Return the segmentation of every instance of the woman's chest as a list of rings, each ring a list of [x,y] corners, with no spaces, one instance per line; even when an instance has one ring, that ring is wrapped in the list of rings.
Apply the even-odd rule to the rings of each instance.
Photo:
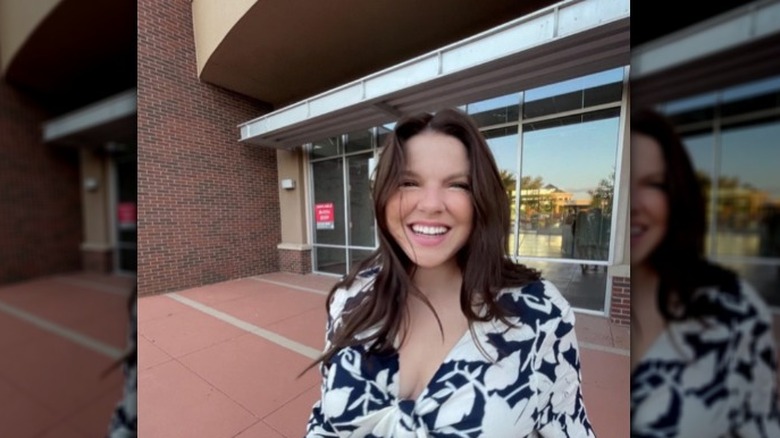
[[[391,427],[383,436],[402,436],[401,431],[422,430],[426,432],[451,433],[464,430],[481,431],[477,436],[506,437],[527,436],[534,430],[539,402],[532,361],[520,343],[511,345],[513,341],[503,337],[504,342],[493,342],[490,337],[480,337],[483,351],[492,359],[486,357],[467,332],[436,367],[417,397],[411,398],[402,397],[402,379],[398,354],[379,356],[364,355],[359,349],[345,349],[337,355],[329,370],[327,393],[338,395],[339,403],[331,405],[336,409],[324,411],[335,425],[363,424],[363,427]]]

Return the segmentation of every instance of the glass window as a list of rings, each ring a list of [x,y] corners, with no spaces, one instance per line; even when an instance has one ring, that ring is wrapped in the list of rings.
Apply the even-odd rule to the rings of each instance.
[[[319,247],[315,247],[316,255],[316,271],[342,275],[346,274],[346,249],[341,248]]]
[[[519,113],[520,93],[516,93],[489,99],[466,105],[466,111],[479,127],[485,127],[519,121]]]
[[[344,180],[342,158],[313,162],[314,199],[315,243],[346,245],[344,213]]]
[[[349,133],[345,135],[346,140],[345,143],[345,153],[349,153],[363,151],[368,151],[372,149],[372,143],[373,135],[372,130],[363,130]]]
[[[483,131],[483,135],[486,139],[489,147],[494,157],[503,182],[506,193],[509,199],[511,208],[510,211],[511,223],[508,240],[510,254],[515,254],[515,243],[514,234],[515,222],[517,219],[517,208],[515,200],[517,191],[516,187],[518,163],[518,126],[513,126]]]
[[[311,149],[311,157],[312,159],[328,157],[339,155],[341,152],[341,145],[337,137],[331,137],[326,139],[320,140],[313,143]]]
[[[724,126],[722,133],[722,150],[720,174],[718,180],[717,233],[717,255],[758,256],[780,257],[780,231],[778,227],[777,208],[780,204],[780,180],[777,175],[780,161],[780,150],[775,139],[780,138],[780,119],[757,121],[753,124],[740,126]]]
[[[369,177],[369,159],[374,155],[371,153],[348,157],[349,179],[349,202],[350,210],[349,215],[350,245],[356,246],[375,247],[375,225]]]
[[[522,166],[520,216],[520,256],[567,258],[604,261],[608,260],[615,176],[615,163],[618,141],[619,116],[588,122],[551,124],[549,128],[524,131]]]
[[[620,102],[622,94],[623,68],[619,68],[528,90],[525,94],[523,113],[523,118],[533,118],[551,115],[563,112],[583,109],[597,105],[613,102]]]
[[[667,104],[662,106],[683,136],[684,142],[701,181],[707,202],[709,227],[706,242],[706,254],[721,264],[732,269],[759,291],[771,306],[780,306],[780,202],[780,176],[777,171],[780,160],[780,149],[776,145],[776,139],[780,137],[780,76],[746,84]]]

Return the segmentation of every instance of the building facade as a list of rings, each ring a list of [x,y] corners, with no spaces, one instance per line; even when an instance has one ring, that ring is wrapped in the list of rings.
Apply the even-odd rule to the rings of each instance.
[[[134,274],[136,265],[135,244],[135,41],[134,2],[121,1],[109,6],[97,2],[66,0],[42,2],[18,2],[2,0],[0,4],[0,139],[0,181],[4,187],[0,201],[3,212],[0,229],[0,283],[18,281],[40,276],[82,269],[92,271]]]
[[[684,26],[669,33],[650,35],[632,50],[632,96],[634,105],[654,107],[668,116],[680,132],[704,188],[707,203],[708,231],[705,243],[708,258],[734,270],[755,287],[774,310],[780,309],[780,177],[777,172],[780,161],[780,149],[776,141],[780,131],[780,22],[776,18],[780,12],[780,1],[726,2],[725,8],[715,5],[703,8]]]
[[[139,2],[139,285],[140,293],[157,293],[278,270],[341,276],[376,247],[376,232],[369,191],[370,177],[385,138],[396,120],[405,115],[458,106],[476,119],[497,159],[512,206],[513,227],[508,239],[512,256],[518,262],[542,269],[578,309],[628,323],[628,171],[627,140],[629,36],[630,4],[626,1],[507,2],[498,0],[452,7],[451,2],[345,2],[342,12],[315,3],[245,1],[217,7],[212,1],[166,2],[146,0]]]

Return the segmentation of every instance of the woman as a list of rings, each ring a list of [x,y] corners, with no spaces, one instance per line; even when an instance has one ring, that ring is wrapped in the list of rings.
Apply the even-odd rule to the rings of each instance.
[[[733,273],[709,262],[704,257],[705,210],[703,195],[684,147],[670,124],[658,114],[645,110],[632,115],[631,160],[632,378],[632,437],[780,437],[776,391],[776,355],[771,327],[771,315],[755,291]]]
[[[379,234],[379,249],[330,292],[327,343],[321,366],[323,377],[321,400],[315,404],[308,426],[308,436],[401,437],[449,436],[518,437],[593,437],[584,407],[580,387],[579,357],[574,330],[574,316],[567,302],[552,284],[541,280],[538,272],[513,263],[506,255],[506,233],[510,224],[508,200],[495,163],[483,137],[468,116],[454,110],[443,110],[434,116],[426,114],[400,120],[387,143],[377,167],[373,196]]]

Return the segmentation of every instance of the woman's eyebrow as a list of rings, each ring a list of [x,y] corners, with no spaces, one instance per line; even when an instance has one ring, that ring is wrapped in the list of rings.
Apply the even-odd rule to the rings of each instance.
[[[467,172],[458,172],[450,175],[445,178],[445,180],[451,180],[461,178],[466,178],[466,179],[470,178],[470,174]],[[400,176],[405,177],[420,177],[421,175],[413,171],[409,170],[404,170],[400,172]]]

